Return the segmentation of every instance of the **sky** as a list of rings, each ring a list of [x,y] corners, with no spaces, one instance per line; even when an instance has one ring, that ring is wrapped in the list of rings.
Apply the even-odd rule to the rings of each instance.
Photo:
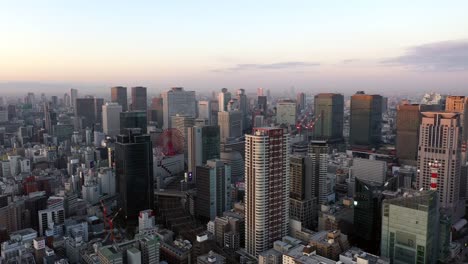
[[[360,89],[371,92],[392,93],[428,90],[468,93],[468,1],[393,0],[389,1],[324,1],[202,1],[120,1],[60,0],[28,1],[0,1],[0,89],[4,92],[14,91],[17,84],[32,89],[50,85],[50,91],[68,90],[70,86],[105,89],[114,85],[145,86],[155,90],[164,90],[173,86],[182,86],[189,90],[206,91],[217,90],[223,87],[252,89],[262,87],[278,92],[289,90],[294,87],[296,91],[333,91],[347,93]]]

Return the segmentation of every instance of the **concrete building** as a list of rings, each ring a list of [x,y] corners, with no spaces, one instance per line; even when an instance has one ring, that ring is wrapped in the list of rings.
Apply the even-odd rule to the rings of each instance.
[[[276,109],[276,123],[278,124],[295,125],[296,121],[296,119],[297,113],[296,115],[297,107],[296,102],[292,100],[282,100],[284,101],[277,102]]]
[[[113,137],[119,134],[120,132],[120,113],[122,112],[123,108],[123,107],[116,103],[106,103],[106,104],[102,106],[102,112],[103,118],[102,116],[103,124],[103,132],[107,135]]]
[[[130,112],[121,112],[120,115],[120,134],[124,134],[126,133],[126,129],[133,128],[137,128],[141,129],[142,133],[145,134],[147,133],[147,112],[145,111],[132,111]]]
[[[295,155],[290,156],[290,173],[291,177],[290,186],[290,218],[300,221],[305,228],[312,229],[317,216],[317,197],[313,196],[314,192],[312,188],[313,184],[312,159],[309,157]]]
[[[195,91],[186,91],[181,87],[173,87],[172,89],[162,94],[163,102],[164,128],[172,128],[172,116],[178,114],[191,116],[195,118],[197,114],[196,106],[197,106],[195,95]]]
[[[195,125],[195,119],[193,116],[176,114],[176,115],[171,117],[171,121],[172,127],[180,131],[184,138],[184,155],[187,159],[188,157],[188,130]]]
[[[423,117],[420,129],[418,161],[418,165],[417,188],[421,188],[435,190],[439,191],[440,207],[455,210],[458,205],[459,197],[460,180],[461,158],[461,149],[462,131],[459,113],[443,112],[422,112]]]
[[[386,161],[357,158],[353,159],[353,164],[351,168],[352,172],[352,177],[367,181],[383,184],[386,180],[387,170],[387,165]]]
[[[390,259],[391,263],[419,263],[426,264],[437,263],[438,256],[439,216],[438,198],[436,191],[424,191],[422,192],[413,192],[405,193],[402,197],[384,200],[383,205],[382,234],[381,247],[380,251],[382,256]]]
[[[382,119],[382,96],[378,95],[368,95],[361,91],[359,91],[351,97],[350,122],[350,131],[349,142],[352,147],[361,148],[375,148],[379,146],[381,141]]]
[[[289,157],[290,149],[289,134],[284,133],[283,129],[277,128],[254,128],[252,135],[246,135],[245,188],[246,193],[245,200],[246,230],[246,251],[251,255],[257,257],[262,252],[272,247],[274,241],[280,239],[289,232],[289,184],[290,180]]]
[[[63,224],[65,219],[65,211],[63,206],[56,206],[58,207],[53,207],[38,211],[39,227],[39,233],[40,237],[45,235],[45,231],[49,228],[51,224],[54,225]]]
[[[306,108],[306,102],[307,104],[306,97],[305,93],[301,92],[299,93],[297,93],[296,98],[298,112],[300,112]]]
[[[212,120],[211,101],[207,100],[202,100],[204,101],[198,101],[198,113],[197,117],[199,118],[208,120],[208,124],[213,124],[212,121]]]
[[[313,137],[317,139],[332,141],[342,140],[343,136],[344,108],[344,99],[343,95],[339,94],[329,93],[316,94],[314,100],[314,110],[316,119]]]
[[[237,138],[243,136],[243,124],[242,126],[243,121],[242,112],[235,110],[237,111],[223,112],[218,112],[218,124],[220,128],[220,136],[221,142],[226,142],[230,138]]]
[[[463,149],[461,154],[463,163],[466,163],[468,160],[468,156],[466,151],[468,143],[468,96],[447,96],[445,106],[445,111],[456,112],[460,114],[460,124],[462,128],[462,143]]]
[[[347,236],[343,234],[338,230],[331,231],[321,231],[314,234],[310,237],[309,245],[315,247],[318,255],[337,261],[339,258],[340,254],[344,252],[350,248],[349,242]]]
[[[111,102],[119,104],[124,112],[128,111],[128,104],[127,93],[127,89],[126,87],[118,86],[116,87],[112,87],[111,90]]]
[[[391,263],[389,259],[384,257],[380,257],[366,252],[360,249],[355,247],[351,247],[350,249],[340,254],[339,261],[343,264],[358,264],[356,263],[363,264],[389,264]]]
[[[210,253],[200,256],[198,256],[197,260],[197,264],[222,264],[226,263],[226,259],[222,256],[212,251],[208,252]]]
[[[231,94],[232,93],[228,92],[227,88],[222,88],[221,92],[218,94],[218,98],[219,112],[229,111],[228,110],[228,104],[231,99]]]

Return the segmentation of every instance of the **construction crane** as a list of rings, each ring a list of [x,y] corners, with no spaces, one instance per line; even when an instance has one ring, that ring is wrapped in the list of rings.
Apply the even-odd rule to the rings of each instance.
[[[100,201],[103,213],[104,222],[107,223],[108,227],[108,234],[106,237],[105,241],[107,241],[108,236],[110,235],[112,243],[113,241],[114,243],[114,229],[113,222],[114,220],[118,215],[122,209],[121,207],[117,212],[116,212],[112,218],[108,219],[107,215],[107,209],[103,202],[103,200]]]
[[[120,212],[121,212],[122,208],[120,208],[109,221],[109,228],[111,235],[111,241],[114,242],[114,233],[113,222],[116,217],[117,217]]]

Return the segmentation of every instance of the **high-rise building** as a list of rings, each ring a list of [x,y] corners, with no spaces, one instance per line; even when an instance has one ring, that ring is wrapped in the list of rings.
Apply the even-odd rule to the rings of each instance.
[[[52,133],[52,127],[51,112],[50,105],[49,103],[45,103],[43,107],[44,113],[44,127],[47,132],[48,133]]]
[[[111,90],[111,101],[115,103],[117,103],[122,107],[122,111],[126,112],[127,110],[128,112],[128,104],[127,93],[127,89],[126,87],[118,86],[116,87],[112,87]]]
[[[301,156],[299,155],[292,155],[290,159],[290,170],[291,180],[290,184],[291,188],[290,193],[290,218],[301,222],[303,227],[310,229],[312,229],[314,221],[317,216],[317,209],[316,205],[317,197],[314,197],[312,187],[313,187],[312,166],[312,161],[310,157]]]
[[[76,109],[76,99],[78,99],[78,91],[79,90],[71,88],[73,89],[70,89],[70,100],[71,106],[75,111]]]
[[[99,98],[87,97],[85,98],[78,98],[75,100],[76,110],[76,116],[82,119],[81,128],[83,129],[87,127],[92,128],[96,127],[96,123],[101,123],[102,117],[102,111],[103,99]]]
[[[350,126],[350,133],[349,142],[351,146],[361,148],[375,148],[379,146],[381,141],[382,117],[382,96],[378,95],[368,95],[361,91],[359,91],[351,97]]]
[[[136,222],[139,212],[148,209],[152,209],[154,205],[154,192],[153,165],[152,144],[149,135],[141,134],[141,129],[128,129],[125,135],[122,134],[117,136],[117,141],[115,144],[115,161],[117,184],[117,189],[120,194],[122,212],[126,219],[131,222]]]
[[[230,138],[235,138],[243,136],[242,130],[243,132],[242,120],[243,120],[242,116],[242,112],[238,111],[222,112],[218,112],[218,124],[220,128],[220,134],[221,142],[226,142]]]
[[[393,199],[387,199],[383,201],[382,231],[380,252],[382,256],[390,259],[391,263],[411,263],[432,264],[437,263],[439,235],[438,229],[439,223],[439,212],[437,192],[428,190],[418,193],[410,193],[406,196]]]
[[[418,188],[436,190],[439,192],[440,206],[443,208],[455,209],[458,203],[459,197],[460,180],[461,158],[461,146],[462,132],[459,113],[451,112],[422,112],[422,122],[420,128],[418,162],[418,171],[417,184]]]
[[[208,124],[212,124],[212,118],[211,105],[211,101],[207,100],[202,100],[204,101],[198,101],[198,118],[200,119],[204,119],[208,120]]]
[[[445,109],[447,111],[460,113],[460,124],[462,128],[462,160],[465,164],[468,160],[467,150],[468,140],[468,96],[449,96],[446,98]]]
[[[221,92],[218,95],[219,112],[228,111],[228,107],[227,109],[228,104],[231,99],[231,94],[232,93],[228,92],[227,88],[222,88]]]
[[[172,116],[175,116],[176,114],[187,115],[194,117],[196,117],[197,113],[196,104],[195,91],[186,91],[181,87],[173,87],[172,89],[162,94],[164,104],[163,106],[164,124],[164,128],[172,128],[171,120]]]
[[[65,220],[65,211],[63,207],[64,206],[55,206],[53,207],[42,210],[41,209],[38,213],[39,225],[39,235],[43,236],[51,224],[63,224]]]
[[[123,110],[122,106],[117,103],[106,103],[106,104],[102,106],[103,124],[103,132],[107,135],[113,137],[119,134],[120,132],[120,114]]]
[[[262,114],[264,115],[266,114],[268,109],[267,102],[267,96],[258,96],[257,103],[258,109],[260,109]]]
[[[329,93],[322,93],[315,95],[314,103],[314,109],[316,118],[314,130],[314,138],[333,141],[337,140],[341,140],[343,137],[344,104],[344,99],[343,95],[339,94]]]
[[[297,109],[296,102],[292,100],[282,100],[277,103],[276,116],[276,123],[278,124],[295,125],[296,121],[296,113]]]
[[[218,159],[207,160],[206,165],[198,166],[196,168],[197,182],[196,180],[197,191],[196,210],[195,210],[198,217],[207,221],[214,220],[216,216],[222,216],[224,211],[230,210],[232,206],[231,193],[231,170],[230,165]]]
[[[417,104],[401,104],[397,106],[396,133],[396,153],[401,162],[408,163],[416,163],[418,152],[418,147],[419,129],[422,119],[421,110],[426,106]]]
[[[120,133],[125,133],[125,130],[129,128],[139,128],[142,130],[142,134],[146,134],[147,132],[147,112],[145,111],[134,111],[130,112],[121,112],[120,115]]]
[[[299,93],[298,93],[296,97],[297,107],[298,112],[300,112],[306,108],[306,97],[305,93],[301,92]]]
[[[220,135],[219,126],[194,126],[188,128],[187,143],[188,141],[188,171],[194,173],[195,178],[196,180],[196,167],[205,164],[207,160],[220,158]]]
[[[177,114],[177,115],[171,117],[172,128],[174,128],[180,131],[184,138],[184,153],[186,158],[188,158],[188,130],[189,128],[194,126],[195,124],[195,119],[193,116],[187,115],[183,115]]]
[[[131,90],[131,102],[132,108],[130,108],[134,111],[147,111],[147,88],[145,87],[132,87]]]
[[[329,149],[326,141],[312,140],[309,145],[308,155],[311,159],[312,183],[312,195],[317,198],[317,204],[327,204],[328,202],[327,172],[328,166],[328,155]]]
[[[254,128],[252,135],[246,135],[245,188],[246,244],[246,249],[249,254],[256,257],[262,252],[272,248],[274,241],[279,240],[289,232],[289,188],[290,174],[289,165],[290,141],[289,134],[284,133],[283,129],[277,128]]]
[[[157,127],[162,128],[163,126],[164,121],[163,110],[163,98],[160,96],[152,98],[150,116],[149,121],[155,122],[157,123]]]
[[[386,180],[387,172],[387,162],[380,160],[373,160],[369,159],[355,158],[353,161],[353,166],[351,167],[352,177],[362,180],[374,182],[380,184],[384,184]]]

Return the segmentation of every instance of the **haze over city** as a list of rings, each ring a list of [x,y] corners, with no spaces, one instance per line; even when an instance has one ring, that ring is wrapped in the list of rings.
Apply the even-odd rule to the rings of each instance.
[[[0,26],[2,34],[0,45],[0,89],[8,93],[42,90],[49,92],[64,92],[71,87],[98,94],[115,85],[146,86],[156,93],[173,86],[182,86],[202,92],[208,92],[223,87],[254,89],[264,86],[274,93],[292,88],[317,92],[330,90],[350,94],[357,90],[390,94],[397,92],[443,91],[447,93],[461,91],[468,85],[468,41],[466,12],[468,5],[466,1],[402,1],[377,2],[373,1],[216,1],[181,2],[177,1],[140,1],[136,2],[118,1],[8,1],[0,5]]]

